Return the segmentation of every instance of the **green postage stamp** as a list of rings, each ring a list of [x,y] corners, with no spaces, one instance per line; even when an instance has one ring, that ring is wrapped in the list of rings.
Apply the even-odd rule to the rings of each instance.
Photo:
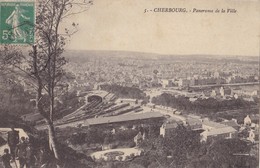
[[[14,1],[4,1],[4,2],[0,0],[0,36],[1,38],[0,43],[3,44],[30,44],[34,43],[34,34],[35,14],[35,3],[32,1],[18,1],[20,0]]]

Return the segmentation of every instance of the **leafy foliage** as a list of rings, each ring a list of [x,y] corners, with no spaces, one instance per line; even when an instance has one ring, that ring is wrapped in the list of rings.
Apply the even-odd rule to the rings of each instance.
[[[223,168],[230,167],[253,168],[257,167],[257,161],[255,157],[245,155],[250,152],[251,148],[251,146],[244,141],[237,139],[219,139],[208,143],[201,147],[200,151],[204,154],[202,155],[196,159],[194,159],[189,163],[189,167],[192,168],[198,167],[205,168],[212,168],[216,167]]]
[[[77,96],[76,90],[71,92],[67,91],[59,97],[61,98],[59,99],[57,99],[56,102],[55,109],[56,113],[54,114],[54,118],[57,119],[57,118],[61,118],[66,115],[74,111],[80,107],[81,106],[85,104],[85,98],[83,97]]]
[[[2,80],[0,82],[0,113],[8,113],[14,115],[20,116],[24,114],[30,113],[34,111],[34,107],[32,103],[29,101],[33,98],[31,94],[27,91],[25,91],[23,87],[15,77],[9,75],[10,78],[7,79],[2,76]]]
[[[139,158],[135,159],[134,162],[136,161],[139,163],[144,163],[143,166],[147,167],[148,165],[152,167],[153,167],[157,165],[168,167],[171,163],[178,167],[184,167],[188,161],[190,159],[195,156],[200,146],[200,140],[199,135],[194,132],[189,128],[184,127],[183,125],[179,125],[175,130],[171,132],[169,136],[167,136],[164,138],[160,137],[147,139],[139,146],[144,149],[145,149],[145,154]],[[139,160],[146,160],[145,162]]]
[[[179,125],[169,136],[164,138],[160,137],[150,139],[146,139],[141,145],[145,152],[142,156],[135,158],[132,163],[140,165],[151,168],[160,167],[177,167],[200,168],[225,168],[230,167],[257,168],[257,158],[251,156],[246,155],[251,151],[251,146],[244,141],[237,139],[215,139],[206,143],[201,144],[199,140],[199,134],[181,125]]]
[[[66,128],[66,130],[62,130],[62,135],[58,137],[64,140],[69,137],[68,141],[69,140],[73,145],[80,145],[85,144],[89,145],[94,144],[107,144],[117,142],[123,143],[124,142],[131,146],[134,146],[130,143],[128,144],[128,141],[132,142],[134,137],[135,137],[138,132],[137,130],[127,129],[129,130],[120,130],[113,134],[109,131],[111,130],[103,129],[91,128],[86,130],[82,130],[79,128],[74,128],[77,129],[73,131],[72,132],[73,128]],[[78,132],[76,134],[72,133],[74,132]]]
[[[248,102],[240,98],[239,99],[223,100],[222,101],[212,98],[204,99],[200,99],[200,98],[193,102],[189,101],[189,98],[184,96],[180,96],[176,97],[170,94],[164,93],[162,95],[153,98],[152,101],[154,104],[159,105],[167,106],[171,107],[176,108],[179,110],[183,110],[191,112],[193,112],[201,114],[207,114],[212,113],[223,110],[229,110],[242,108],[246,109],[255,104],[254,102]]]

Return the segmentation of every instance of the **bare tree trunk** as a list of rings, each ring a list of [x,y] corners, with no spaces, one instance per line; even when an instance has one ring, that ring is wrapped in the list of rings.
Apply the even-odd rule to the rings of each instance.
[[[51,120],[46,119],[46,122],[48,127],[49,143],[49,147],[51,151],[53,151],[57,164],[56,163],[57,167],[57,168],[61,167],[59,165],[60,157],[58,152],[56,140],[54,127],[53,122],[49,121]]]
[[[46,113],[45,113],[41,102],[42,96],[43,85],[39,72],[37,68],[37,59],[38,61],[37,52],[37,47],[35,46],[33,46],[33,51],[34,55],[33,59],[34,73],[36,77],[37,81],[38,89],[37,88],[36,106],[38,111],[44,118],[46,122],[48,128],[49,142],[49,147],[51,151],[53,151],[57,164],[57,168],[59,168],[59,164],[60,158],[56,144],[56,140],[54,127],[52,117],[53,115],[54,99],[51,94],[50,101],[50,108],[49,115]]]

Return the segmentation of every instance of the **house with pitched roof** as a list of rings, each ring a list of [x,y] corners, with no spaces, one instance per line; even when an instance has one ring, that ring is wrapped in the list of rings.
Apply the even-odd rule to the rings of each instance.
[[[169,123],[164,123],[160,128],[160,134],[163,138],[164,137],[171,134],[172,130],[173,132],[174,130],[178,125],[177,122],[173,122]]]
[[[145,133],[142,133],[141,131],[134,137],[134,141],[137,147],[145,138]]]
[[[252,122],[250,117],[249,116],[248,114],[244,119],[244,123],[245,127],[246,125],[250,126]]]
[[[190,126],[191,129],[195,131],[198,130],[202,130],[202,121],[200,119],[196,118],[193,118],[189,117],[186,119],[186,123],[189,127]]]
[[[238,124],[236,119],[231,119],[233,120],[226,120],[221,122],[220,124],[223,124],[227,126],[231,126],[232,127],[238,131],[240,129],[240,125]]]
[[[205,130],[200,134],[201,136],[201,142],[206,141],[210,139],[219,138],[223,138],[228,139],[236,137],[237,133],[237,130],[234,128],[230,126],[222,124],[216,122],[210,121],[207,118],[206,120],[202,120],[202,128]]]

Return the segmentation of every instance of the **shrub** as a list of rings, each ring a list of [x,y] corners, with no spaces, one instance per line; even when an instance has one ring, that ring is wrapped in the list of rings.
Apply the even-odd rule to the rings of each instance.
[[[135,142],[133,141],[130,142],[126,145],[131,148],[136,146]]]
[[[119,161],[122,161],[123,159],[122,155],[121,157],[120,155],[118,158]]]
[[[130,158],[134,158],[135,156],[135,154],[133,152],[131,155],[130,153]]]

